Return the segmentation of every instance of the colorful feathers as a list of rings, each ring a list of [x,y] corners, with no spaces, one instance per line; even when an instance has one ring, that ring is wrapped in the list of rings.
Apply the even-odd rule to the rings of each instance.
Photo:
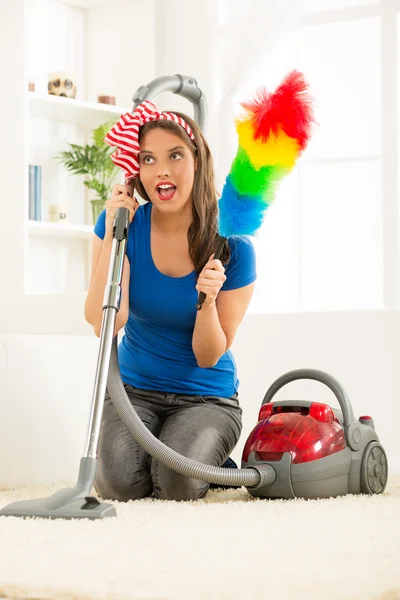
[[[241,235],[253,235],[262,224],[265,212],[274,199],[278,187],[284,176],[290,172],[299,156],[305,149],[310,138],[313,119],[312,99],[308,92],[308,85],[299,71],[293,71],[288,74],[274,93],[270,94],[264,89],[259,90],[254,99],[242,105],[247,114],[236,121],[239,147],[223,189],[219,204],[219,231],[221,236],[226,237],[236,234]]]

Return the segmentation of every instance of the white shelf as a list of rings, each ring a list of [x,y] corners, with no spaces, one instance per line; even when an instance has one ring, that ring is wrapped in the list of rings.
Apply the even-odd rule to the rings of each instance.
[[[92,238],[93,234],[94,226],[88,225],[71,224],[63,223],[57,223],[41,221],[30,221],[28,223],[28,232],[30,236],[38,237],[57,238],[65,238],[89,240]]]
[[[50,95],[44,96],[34,92],[28,91],[29,111],[29,117],[36,118],[51,119],[62,122],[65,122],[88,126],[93,129],[102,123],[114,118],[117,121],[121,114],[132,110],[125,107],[110,105],[94,102],[90,102]]]

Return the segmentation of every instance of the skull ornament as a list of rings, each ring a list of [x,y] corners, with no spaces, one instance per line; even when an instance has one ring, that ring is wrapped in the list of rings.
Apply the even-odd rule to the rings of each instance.
[[[76,98],[76,85],[73,76],[69,73],[53,73],[49,75],[48,88],[48,94],[53,95],[60,96],[70,98]]]

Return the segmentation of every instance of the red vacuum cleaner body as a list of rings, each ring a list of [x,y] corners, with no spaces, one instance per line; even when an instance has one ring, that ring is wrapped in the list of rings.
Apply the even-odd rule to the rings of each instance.
[[[283,498],[303,497],[308,498],[329,497],[352,493],[381,493],[385,489],[388,473],[386,455],[380,443],[371,417],[365,415],[355,420],[349,399],[338,382],[324,372],[310,369],[291,371],[278,379],[267,392],[259,412],[258,423],[252,431],[244,447],[242,458],[242,467],[256,467],[265,469],[267,465],[274,468],[276,475],[275,481],[268,485],[261,484],[255,488],[247,488],[252,495],[260,497]],[[329,386],[339,401],[341,410],[332,408],[327,404],[302,400],[288,400],[271,402],[273,396],[285,383],[304,378],[320,381]]]
[[[247,463],[250,452],[256,452],[260,461],[276,461],[281,459],[284,452],[290,453],[292,464],[298,464],[320,459],[345,449],[346,445],[343,427],[329,405],[314,402],[308,407],[271,403],[262,406],[259,415],[259,421],[246,443],[243,453],[243,458]]]

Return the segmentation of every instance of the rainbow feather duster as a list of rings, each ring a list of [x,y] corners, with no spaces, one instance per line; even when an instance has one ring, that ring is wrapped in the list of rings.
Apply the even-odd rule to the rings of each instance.
[[[219,233],[224,238],[234,235],[253,235],[262,224],[266,210],[273,201],[279,185],[285,175],[291,171],[300,155],[306,147],[311,134],[311,126],[314,121],[312,99],[308,92],[308,85],[300,72],[294,70],[287,75],[274,93],[268,93],[265,88],[260,89],[253,100],[242,105],[246,112],[245,116],[236,120],[239,146],[223,189],[219,204]]]

